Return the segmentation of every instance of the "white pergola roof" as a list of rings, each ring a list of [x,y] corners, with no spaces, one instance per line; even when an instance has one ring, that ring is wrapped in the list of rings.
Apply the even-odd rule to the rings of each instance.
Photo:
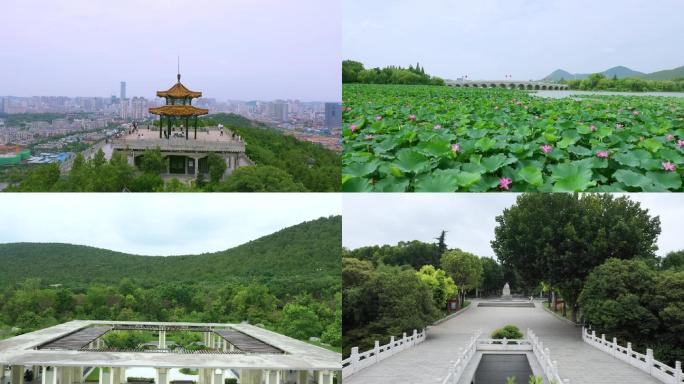
[[[195,323],[150,322],[95,321],[88,320],[77,320],[0,341],[0,364],[7,365],[129,367],[241,369],[306,370],[341,370],[341,354],[337,353],[255,326],[247,324]],[[137,325],[206,327],[231,328],[267,343],[285,352],[280,354],[190,354],[139,352],[113,352],[36,349],[41,345],[60,338],[84,328],[97,325]]]

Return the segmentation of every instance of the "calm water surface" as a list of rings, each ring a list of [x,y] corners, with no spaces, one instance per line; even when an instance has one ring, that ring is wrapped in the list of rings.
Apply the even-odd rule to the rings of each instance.
[[[684,97],[684,92],[621,92],[599,91],[563,90],[542,90],[531,93],[534,95],[551,98],[564,98],[573,95],[612,95],[635,96],[657,96],[680,97]]]

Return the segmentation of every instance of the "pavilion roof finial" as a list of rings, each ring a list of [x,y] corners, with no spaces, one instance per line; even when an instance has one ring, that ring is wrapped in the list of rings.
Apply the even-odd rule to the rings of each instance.
[[[178,54],[177,69],[177,77],[179,83],[181,78],[180,71],[180,59]]]

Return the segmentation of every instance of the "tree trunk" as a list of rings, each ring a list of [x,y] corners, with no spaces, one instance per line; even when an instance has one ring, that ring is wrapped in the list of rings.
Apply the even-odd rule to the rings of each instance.
[[[573,303],[572,310],[573,310],[572,315],[572,321],[575,323],[577,323],[578,319],[577,320],[578,305],[577,303]]]

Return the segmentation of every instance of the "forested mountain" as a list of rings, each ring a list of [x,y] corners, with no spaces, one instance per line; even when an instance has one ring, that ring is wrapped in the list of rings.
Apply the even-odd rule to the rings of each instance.
[[[624,66],[617,66],[598,73],[600,73],[607,78],[611,78],[615,77],[619,79],[628,78],[639,78],[649,80],[672,80],[684,78],[684,66],[668,70],[663,70],[650,73],[645,73],[633,70]],[[555,71],[543,78],[544,81],[579,80],[589,77],[591,73],[577,73],[573,74],[561,69],[555,70]]]
[[[28,278],[39,278],[46,284],[60,284],[71,287],[84,286],[94,282],[115,283],[124,278],[128,278],[150,284],[165,282],[223,283],[227,282],[244,283],[258,282],[267,284],[277,291],[284,290],[293,292],[314,291],[319,287],[339,286],[341,251],[341,216],[335,216],[302,223],[225,251],[197,255],[175,256],[139,256],[79,245],[44,243],[20,243],[0,244],[0,288],[7,287]]]
[[[665,80],[684,79],[684,65],[676,68],[668,70],[663,70],[640,76],[641,78],[649,80]]]

